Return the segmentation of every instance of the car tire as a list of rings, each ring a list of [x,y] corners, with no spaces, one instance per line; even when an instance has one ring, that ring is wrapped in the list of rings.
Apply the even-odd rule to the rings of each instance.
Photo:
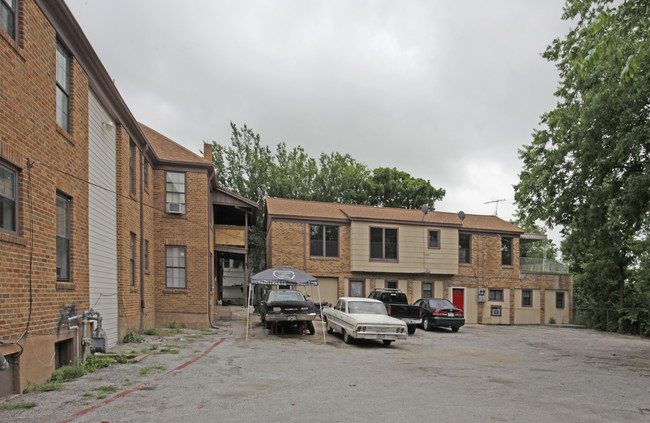
[[[423,328],[425,331],[429,331],[432,329],[431,324],[428,318],[424,316],[422,324]]]
[[[308,321],[307,324],[307,328],[309,332],[310,335],[314,335],[315,333],[315,329],[314,325],[312,321]]]
[[[451,327],[452,332],[458,332],[459,328],[460,327]]]
[[[391,340],[384,340],[382,341],[384,346],[390,346],[393,341]]]
[[[407,326],[408,330],[408,333],[409,335],[413,335],[415,333],[416,329],[416,325],[409,325]]]
[[[343,334],[343,341],[347,344],[351,344],[353,343],[353,339],[344,329]]]
[[[268,321],[263,320],[265,321],[263,321],[265,329],[271,329],[271,323]]]

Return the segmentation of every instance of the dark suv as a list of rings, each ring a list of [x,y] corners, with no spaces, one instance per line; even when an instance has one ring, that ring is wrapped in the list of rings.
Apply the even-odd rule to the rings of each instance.
[[[301,292],[296,290],[279,289],[277,290],[270,290],[266,292],[259,306],[259,310],[262,321],[266,329],[270,329],[274,326],[294,326],[299,330],[308,330],[312,336],[315,331],[312,320],[316,317],[316,309],[314,305],[311,301],[307,301]]]

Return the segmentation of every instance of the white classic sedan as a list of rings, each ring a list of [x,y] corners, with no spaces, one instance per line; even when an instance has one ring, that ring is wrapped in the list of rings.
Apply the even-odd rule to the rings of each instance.
[[[372,339],[381,340],[385,346],[398,339],[406,339],[408,330],[406,323],[401,320],[388,316],[384,305],[381,301],[367,298],[353,297],[340,297],[335,306],[323,309],[324,318],[326,322],[327,332],[331,334],[335,331],[342,333],[344,342],[350,344],[355,339]]]

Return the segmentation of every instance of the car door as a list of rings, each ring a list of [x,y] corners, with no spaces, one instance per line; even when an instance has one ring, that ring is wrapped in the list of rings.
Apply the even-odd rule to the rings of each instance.
[[[337,330],[341,329],[343,314],[344,314],[346,305],[344,300],[339,299],[333,309],[331,315],[331,319],[330,326]]]

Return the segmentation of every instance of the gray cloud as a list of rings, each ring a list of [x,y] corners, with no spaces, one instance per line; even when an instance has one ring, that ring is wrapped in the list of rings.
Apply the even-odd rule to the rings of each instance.
[[[549,43],[567,32],[568,24],[560,20],[563,0],[491,1],[224,1],[66,0],[136,118],[198,153],[205,139],[229,144],[229,121],[249,124],[269,146],[284,141],[290,146],[302,145],[313,157],[332,150],[348,154],[372,167],[397,167],[447,190],[447,197],[436,206],[438,210],[493,214],[495,205],[483,202],[504,197],[508,202],[499,204],[499,215],[507,219],[514,213],[512,186],[521,168],[516,149],[529,141],[542,113],[553,108],[558,77],[555,68],[540,56]]]

